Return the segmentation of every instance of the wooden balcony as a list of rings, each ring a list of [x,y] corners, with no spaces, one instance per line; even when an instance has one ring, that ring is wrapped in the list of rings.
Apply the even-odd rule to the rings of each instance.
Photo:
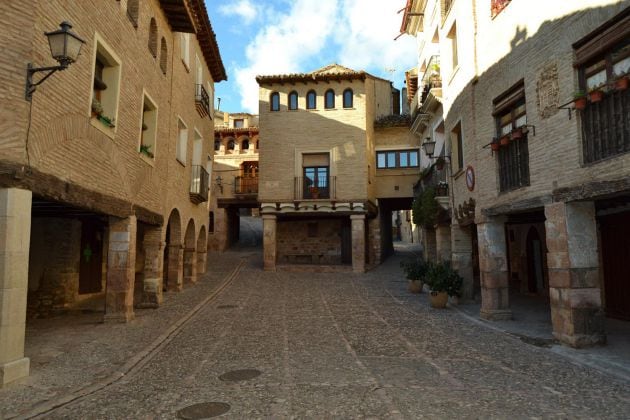
[[[209,178],[209,174],[203,166],[199,165],[192,165],[192,171],[191,182],[189,194],[190,200],[195,204],[199,204],[208,201]]]
[[[258,193],[259,177],[238,176],[235,177],[234,190],[234,195],[257,195]]]

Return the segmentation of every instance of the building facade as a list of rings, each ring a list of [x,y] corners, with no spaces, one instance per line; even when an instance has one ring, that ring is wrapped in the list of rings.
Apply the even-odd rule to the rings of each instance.
[[[630,319],[630,284],[621,267],[630,247],[629,177],[630,125],[628,74],[630,70],[630,2],[588,0],[547,5],[541,1],[428,1],[408,1],[402,30],[418,36],[420,57],[425,48],[437,48],[441,56],[443,129],[450,168],[448,175],[451,214],[450,237],[451,259],[463,269],[470,291],[475,291],[475,277],[469,274],[479,269],[479,288],[482,305],[481,316],[488,319],[511,319],[510,297],[528,295],[548,301],[554,337],[567,344],[577,347],[605,342],[605,317]],[[584,106],[574,98],[589,94]],[[417,74],[423,74],[420,62]],[[478,249],[478,267],[474,255]]]
[[[247,113],[224,113],[216,111],[215,125],[214,152],[212,176],[212,194],[210,216],[210,222],[209,249],[220,251],[224,251],[239,240],[239,217],[242,212],[258,215],[258,180],[259,173],[258,156],[260,144],[258,122],[258,116]]]
[[[163,290],[181,290],[184,283],[195,283],[197,272],[205,272],[208,213],[208,158],[214,133],[210,111],[215,82],[225,80],[226,75],[205,6],[202,0],[160,1],[156,0],[56,1],[38,2],[26,8],[21,2],[11,0],[0,5],[0,12],[12,22],[0,35],[0,44],[5,47],[0,73],[4,93],[0,99],[0,179],[1,237],[0,312],[0,385],[28,374],[29,362],[24,355],[25,317],[43,317],[70,309],[90,300],[105,300],[104,321],[127,322],[134,318],[134,307],[156,307],[163,299]],[[66,19],[72,21],[73,31],[85,41],[78,59],[65,70],[57,72],[34,90],[31,101],[24,98],[26,63],[42,66],[54,64],[44,32],[51,31]],[[45,73],[36,73],[35,81],[41,80]]]
[[[392,225],[391,213],[400,203],[409,208],[418,165],[418,142],[410,137],[407,118],[399,116],[399,91],[393,88],[391,82],[334,64],[306,74],[257,76],[260,87],[260,132],[265,141],[260,145],[260,176],[259,195],[264,233],[264,269],[275,270],[277,266],[297,265],[325,266],[329,269],[352,269],[357,272],[365,272],[366,266],[379,263],[391,247]]]

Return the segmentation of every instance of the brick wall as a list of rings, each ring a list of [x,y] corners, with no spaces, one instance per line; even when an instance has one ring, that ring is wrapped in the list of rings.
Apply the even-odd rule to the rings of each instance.
[[[327,264],[341,264],[341,239],[340,234],[342,227],[342,219],[320,219],[318,220],[292,221],[279,221],[277,225],[277,249],[278,263]]]

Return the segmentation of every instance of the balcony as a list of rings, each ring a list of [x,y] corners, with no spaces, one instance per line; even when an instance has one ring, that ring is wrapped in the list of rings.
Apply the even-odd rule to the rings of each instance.
[[[314,186],[313,181],[309,178],[303,177],[295,177],[294,184],[294,200],[310,200],[321,199],[336,200],[336,177],[331,176],[317,179]]]
[[[197,84],[195,91],[195,102],[197,110],[201,117],[204,117],[210,115],[210,107],[209,96],[202,84]]]
[[[258,193],[259,177],[235,176],[234,191],[234,195],[243,195],[247,194],[254,195]]]
[[[192,165],[192,171],[191,182],[189,194],[191,202],[198,204],[208,201],[209,178],[209,174],[203,166],[197,165]]]

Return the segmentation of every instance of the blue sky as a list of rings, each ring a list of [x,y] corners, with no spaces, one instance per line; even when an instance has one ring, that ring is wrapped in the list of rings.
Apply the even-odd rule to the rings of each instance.
[[[417,64],[415,38],[405,35],[394,41],[399,32],[402,16],[396,12],[406,5],[406,0],[206,0],[207,9],[218,41],[221,54],[228,76],[228,81],[216,84],[216,96],[221,98],[221,110],[232,112],[245,112],[258,113],[258,88],[254,78],[259,74],[281,74],[311,71],[334,62],[358,70],[365,70],[374,75],[394,81],[394,85],[399,89],[403,87],[404,72]]]

